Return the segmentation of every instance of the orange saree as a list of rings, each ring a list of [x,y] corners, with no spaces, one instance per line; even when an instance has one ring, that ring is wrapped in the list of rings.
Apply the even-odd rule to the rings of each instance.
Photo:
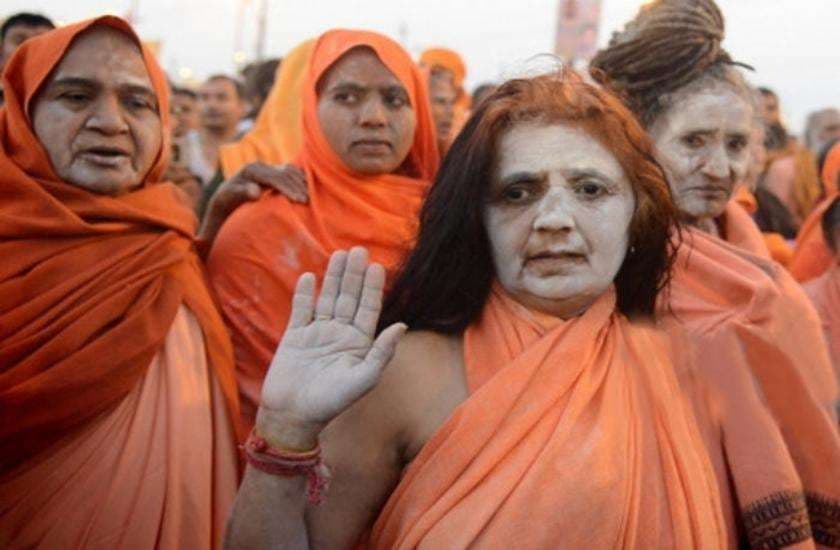
[[[242,409],[243,428],[247,430],[253,425],[264,376],[288,320],[291,298],[297,278],[304,272],[323,273],[332,251],[359,245],[367,247],[373,260],[393,269],[415,236],[417,214],[428,186],[438,167],[434,128],[427,95],[419,70],[400,46],[382,35],[361,31],[335,30],[322,35],[313,47],[303,92],[303,139],[301,152],[295,163],[302,167],[306,175],[309,197],[308,204],[293,204],[281,195],[268,194],[258,201],[239,208],[224,225],[211,250],[208,263],[211,280],[220,297],[227,323],[233,336]],[[322,132],[317,117],[316,85],[321,75],[345,53],[357,46],[369,46],[405,87],[416,113],[417,123],[413,145],[405,164],[408,175],[389,174],[364,176],[351,172],[331,149]]]
[[[428,442],[408,468],[374,526],[369,544],[373,548],[692,548],[723,548],[726,542],[715,479],[690,410],[678,388],[665,343],[656,331],[635,326],[615,311],[615,292],[606,293],[582,316],[565,322],[524,308],[495,288],[480,318],[464,334],[464,355],[470,396]]]
[[[33,98],[78,35],[99,24],[114,28],[141,43],[128,24],[117,18],[107,16],[64,27],[26,42],[9,62],[4,75],[5,108],[0,111],[0,257],[0,393],[0,546],[111,547],[128,545],[128,533],[143,531],[146,540],[190,546],[210,544],[220,536],[224,509],[232,502],[236,481],[236,457],[230,420],[238,413],[231,347],[225,328],[208,291],[193,244],[196,219],[182,204],[174,185],[161,183],[169,147],[165,138],[156,162],[139,189],[119,196],[97,195],[59,180],[31,127],[28,113]],[[163,128],[167,128],[168,106],[166,77],[145,47],[142,54],[157,95]],[[194,431],[196,438],[188,449],[177,436]],[[169,426],[164,420],[178,414]]]

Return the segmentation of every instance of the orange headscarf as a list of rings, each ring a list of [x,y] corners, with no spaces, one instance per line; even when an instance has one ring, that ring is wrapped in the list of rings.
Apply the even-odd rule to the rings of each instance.
[[[116,197],[94,194],[59,180],[44,149],[33,131],[28,113],[33,98],[79,34],[99,24],[119,30],[141,44],[127,23],[109,15],[59,29],[25,42],[8,63],[4,76],[5,108],[0,111],[0,267],[0,407],[3,417],[0,433],[0,470],[27,459],[93,418],[116,406],[137,384],[162,345],[181,304],[187,304],[201,324],[210,361],[235,415],[236,397],[230,342],[202,277],[202,267],[193,250],[194,216],[183,206],[173,185],[160,183],[169,151],[166,137],[154,165],[138,190]],[[159,101],[163,129],[167,127],[169,107],[166,78],[147,48],[141,51]]]
[[[837,181],[840,174],[840,141],[830,149],[824,164],[822,174],[826,196],[809,215],[803,224],[797,237],[794,253],[789,265],[789,270],[798,281],[805,282],[819,276],[831,267],[835,261],[833,253],[824,238],[821,226],[821,220],[823,215],[838,194]]]
[[[754,503],[778,494],[791,493],[784,506],[797,504],[799,514],[805,514],[803,491],[814,500],[811,521],[815,530],[824,529],[823,535],[838,527],[836,516],[838,504],[825,507],[819,502],[840,503],[840,435],[834,410],[838,396],[838,387],[821,333],[819,317],[800,287],[783,268],[698,231],[688,230],[677,260],[669,292],[663,295],[661,316],[673,316],[676,323],[686,328],[697,344],[695,358],[681,353],[683,360],[696,360],[693,366],[712,393],[712,407],[696,407],[700,424],[718,424],[714,429],[705,431],[711,450],[723,444],[725,460],[716,462],[731,471],[718,473],[721,479],[731,478],[743,514],[749,515]],[[702,417],[708,414],[718,417],[716,421]]]
[[[400,46],[384,36],[367,31],[333,30],[321,36],[313,48],[303,90],[303,147],[296,162],[306,173],[309,197],[309,204],[293,204],[281,195],[271,194],[236,211],[223,227],[210,254],[208,265],[212,281],[221,298],[223,310],[233,335],[245,426],[252,424],[264,375],[287,322],[294,285],[300,274],[308,271],[321,275],[332,251],[359,245],[367,246],[373,260],[393,269],[415,237],[418,212],[427,189],[437,170],[438,157],[427,92],[418,68]],[[369,47],[405,87],[416,114],[417,124],[412,147],[405,164],[412,176],[392,174],[365,176],[351,172],[328,144],[318,121],[316,85],[320,77],[349,50],[361,46]]]
[[[221,167],[225,178],[229,178],[248,163],[259,161],[268,164],[280,164],[291,162],[300,152],[302,136],[301,119],[303,103],[302,99],[305,77],[307,73],[311,54],[316,40],[307,40],[295,47],[283,60],[276,75],[275,82],[256,120],[253,128],[238,142],[221,146],[219,155]]]
[[[370,541],[371,548],[579,548],[723,548],[726,541],[715,477],[688,403],[682,398],[666,346],[657,332],[634,325],[615,311],[615,292],[607,292],[580,317],[565,321],[526,309],[495,288],[479,320],[464,333],[464,361],[470,397],[461,404],[410,464],[373,528]]]
[[[456,92],[456,98],[454,108],[455,113],[452,128],[451,141],[457,135],[468,117],[471,106],[471,98],[464,88],[464,82],[467,72],[466,66],[461,56],[456,52],[447,48],[437,47],[439,48],[429,48],[422,53],[419,61],[422,66],[431,69],[435,67],[441,67],[453,73]]]

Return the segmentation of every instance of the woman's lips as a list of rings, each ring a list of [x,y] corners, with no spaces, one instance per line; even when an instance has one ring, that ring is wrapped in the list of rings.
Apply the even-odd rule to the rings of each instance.
[[[117,168],[121,167],[130,160],[129,155],[123,150],[111,148],[92,148],[82,151],[79,155],[81,159],[96,166],[106,168]]]

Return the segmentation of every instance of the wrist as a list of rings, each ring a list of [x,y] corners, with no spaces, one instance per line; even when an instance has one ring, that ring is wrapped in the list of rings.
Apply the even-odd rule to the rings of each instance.
[[[303,452],[311,450],[318,446],[319,434],[323,428],[323,424],[303,421],[289,414],[260,407],[258,411],[254,430],[257,435],[262,438],[272,447],[293,452]]]

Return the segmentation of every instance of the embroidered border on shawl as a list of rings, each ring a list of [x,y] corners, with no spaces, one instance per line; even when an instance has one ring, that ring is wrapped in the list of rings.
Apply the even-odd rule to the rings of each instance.
[[[769,496],[751,504],[743,510],[743,520],[750,544],[750,548],[768,550],[780,548],[808,540],[812,535],[805,495],[801,492],[791,491],[783,491]]]
[[[815,493],[808,493],[806,496],[807,507],[810,517],[815,543],[831,548],[840,548],[840,501],[834,500],[822,495]]]

